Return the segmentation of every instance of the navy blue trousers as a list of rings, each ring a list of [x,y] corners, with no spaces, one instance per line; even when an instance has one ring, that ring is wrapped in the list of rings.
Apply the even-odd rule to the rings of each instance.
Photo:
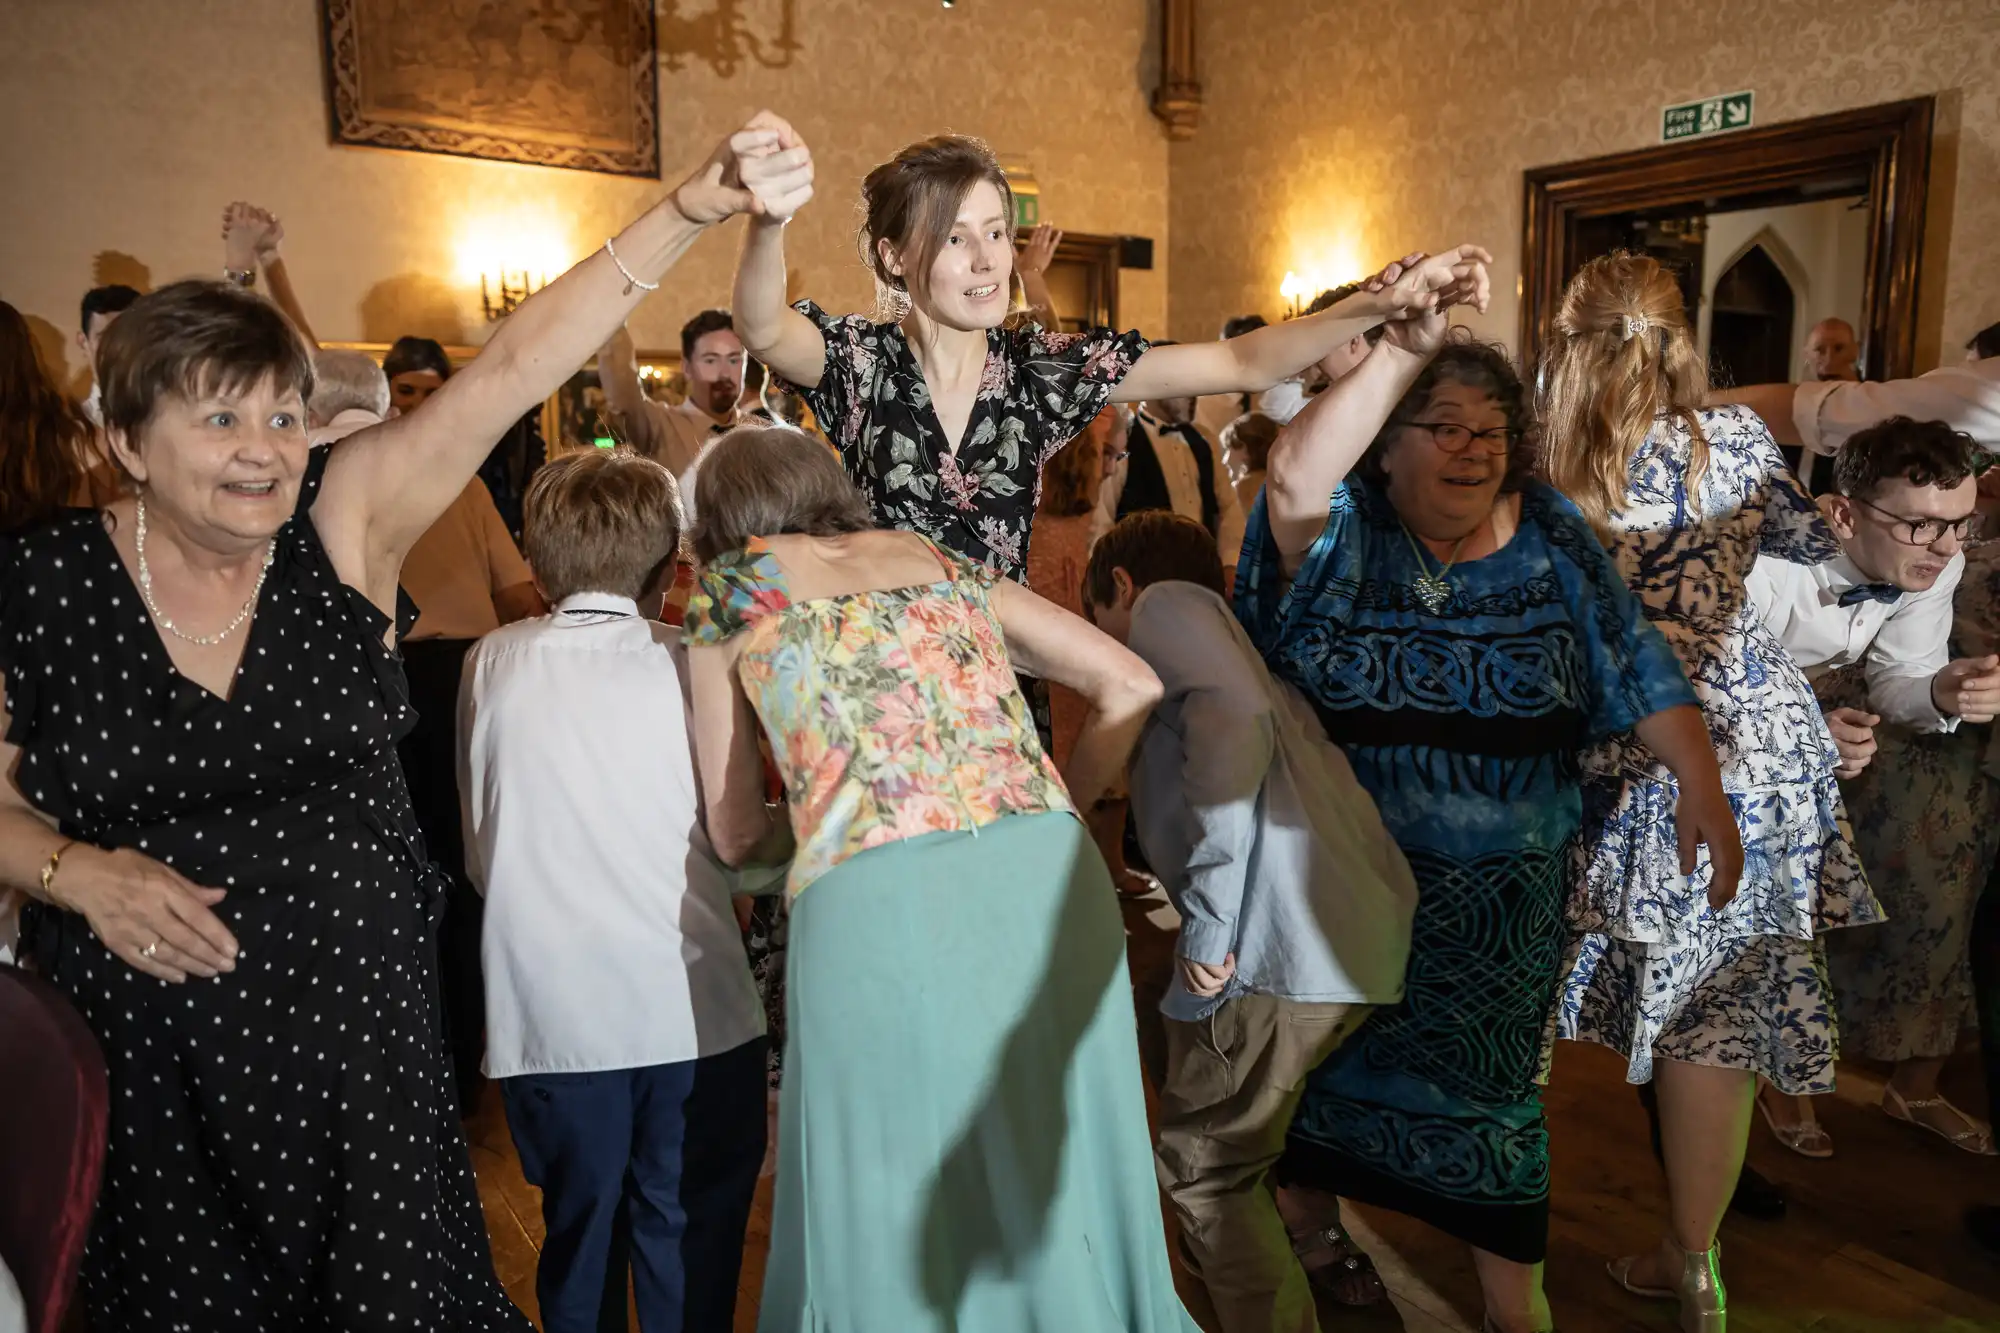
[[[732,1050],[693,1061],[593,1073],[525,1075],[501,1080],[507,1120],[527,1181],[541,1189],[546,1236],[537,1275],[537,1291],[545,1333],[595,1333],[627,1330],[627,1267],[643,1333],[730,1333],[746,1231],[766,1144],[766,1037]]]

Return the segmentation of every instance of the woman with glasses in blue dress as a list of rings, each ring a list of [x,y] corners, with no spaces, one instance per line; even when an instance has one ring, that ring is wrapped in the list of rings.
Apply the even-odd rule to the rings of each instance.
[[[1337,1195],[1377,1204],[1424,1220],[1472,1245],[1490,1330],[1541,1333],[1552,1325],[1540,1275],[1548,1233],[1548,1149],[1537,1084],[1566,941],[1563,917],[1571,846],[1580,822],[1579,755],[1593,740],[1636,728],[1680,775],[1686,856],[1710,842],[1720,885],[1733,885],[1737,839],[1703,721],[1677,661],[1572,505],[1532,477],[1534,431],[1523,386],[1499,348],[1447,339],[1443,316],[1394,321],[1360,366],[1304,408],[1272,447],[1263,498],[1253,510],[1236,587],[1237,611],[1275,671],[1306,694],[1407,856],[1420,888],[1403,1000],[1377,1012],[1310,1077],[1282,1167],[1281,1211],[1314,1284],[1352,1305],[1380,1292],[1339,1223]]]

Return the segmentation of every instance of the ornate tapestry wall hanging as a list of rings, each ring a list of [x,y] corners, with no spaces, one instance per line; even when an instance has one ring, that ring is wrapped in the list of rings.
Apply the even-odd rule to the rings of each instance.
[[[658,178],[658,64],[653,0],[321,0],[333,142]]]

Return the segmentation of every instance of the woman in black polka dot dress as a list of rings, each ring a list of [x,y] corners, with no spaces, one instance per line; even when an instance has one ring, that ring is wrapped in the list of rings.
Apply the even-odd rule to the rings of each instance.
[[[753,204],[724,174],[729,142],[678,190],[501,325],[485,352],[418,413],[351,435],[330,453],[309,456],[302,421],[311,355],[272,305],[223,283],[179,282],[141,299],[114,325],[97,358],[110,444],[133,492],[102,511],[73,511],[0,543],[0,885],[31,893],[23,950],[77,1004],[102,1044],[112,1077],[108,1159],[82,1286],[94,1333],[526,1329],[496,1281],[447,1078],[430,935],[439,902],[393,747],[412,724],[391,623],[402,554],[463,487],[499,435],[603,342],[700,231]]]

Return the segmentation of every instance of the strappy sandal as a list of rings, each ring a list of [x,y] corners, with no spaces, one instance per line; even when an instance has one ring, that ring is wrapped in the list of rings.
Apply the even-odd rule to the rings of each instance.
[[[1343,1307],[1362,1308],[1374,1305],[1386,1298],[1387,1290],[1370,1257],[1358,1247],[1340,1224],[1336,1223],[1325,1228],[1289,1234],[1295,1255],[1301,1260],[1311,1287]],[[1324,1251],[1332,1251],[1333,1261],[1316,1267],[1304,1261]]]
[[[1991,1131],[1941,1095],[1907,1101],[1892,1085],[1885,1089],[1881,1105],[1884,1112],[1893,1118],[1935,1134],[1962,1151],[1976,1155],[1997,1155]],[[1966,1125],[1965,1129],[1952,1133],[1937,1125],[1918,1119],[1912,1112],[1941,1107]]]
[[[1834,1156],[1833,1144],[1830,1135],[1816,1120],[1807,1120],[1791,1125],[1780,1124],[1772,1114],[1761,1088],[1754,1098],[1758,1112],[1777,1141],[1783,1146],[1797,1154],[1811,1159],[1825,1159]]]

